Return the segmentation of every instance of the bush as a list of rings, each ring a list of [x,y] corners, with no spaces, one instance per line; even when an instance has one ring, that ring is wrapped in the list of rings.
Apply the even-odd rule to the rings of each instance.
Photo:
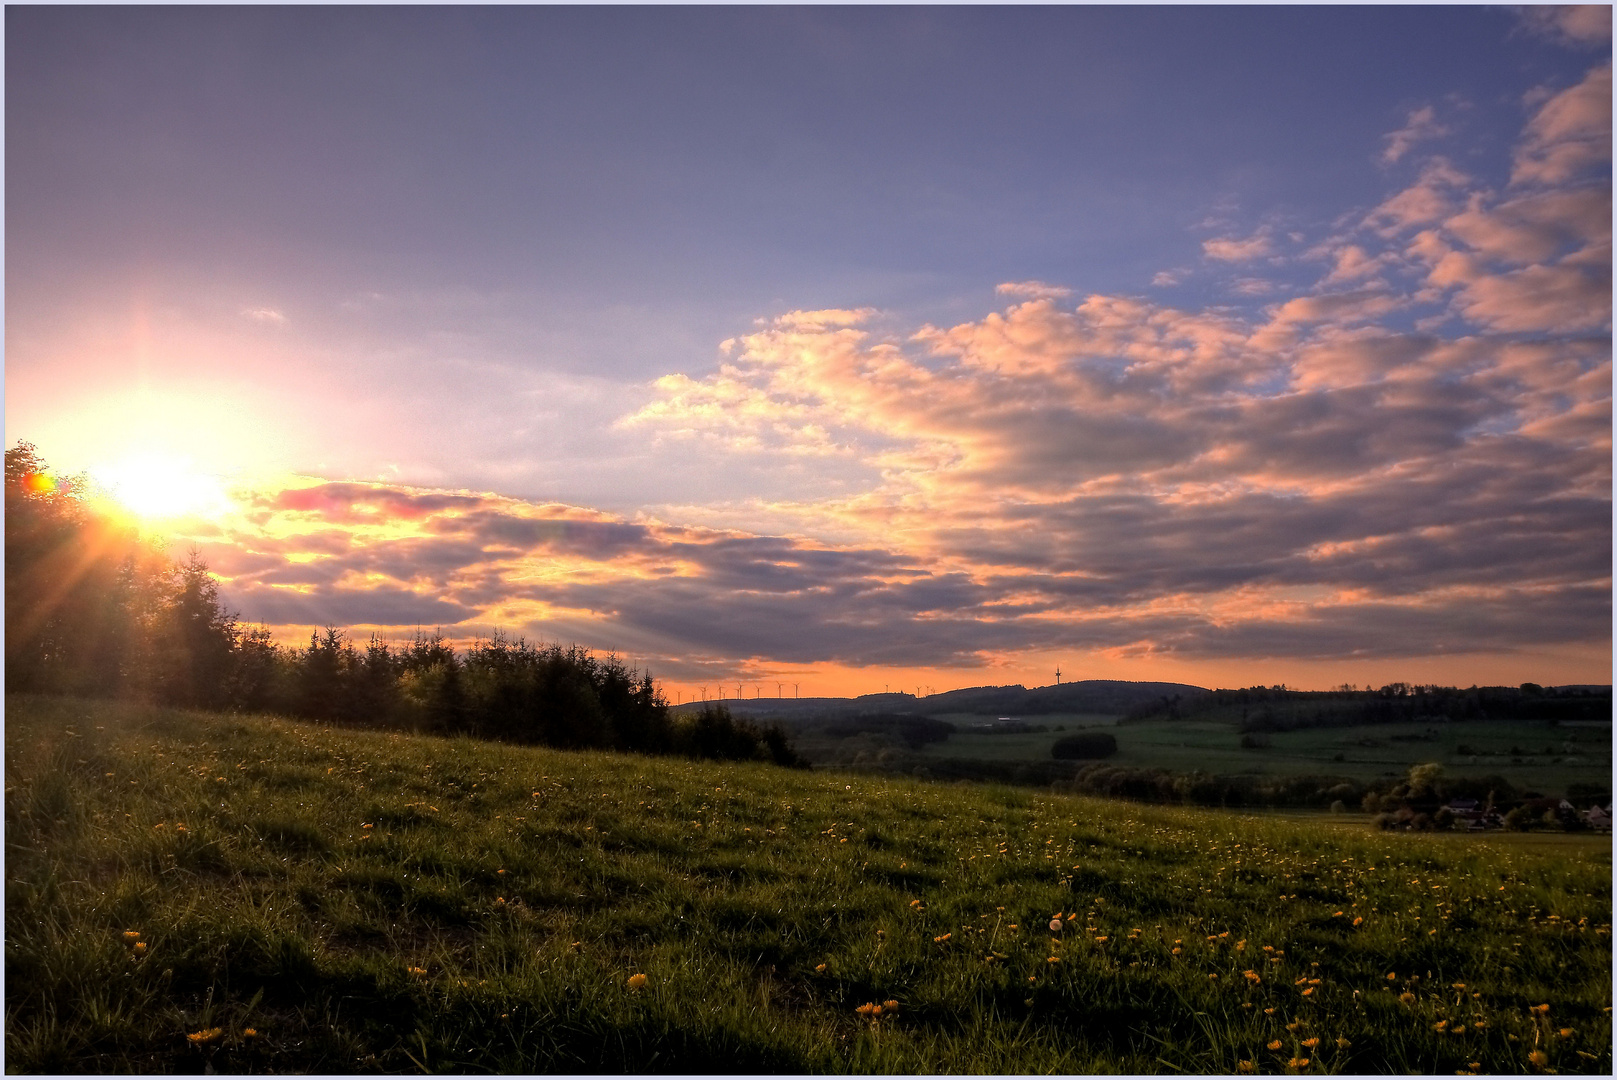
[[[1262,733],[1248,733],[1241,736],[1240,745],[1242,749],[1267,749],[1272,745],[1269,735]]]
[[[1105,758],[1115,754],[1118,748],[1116,738],[1111,733],[1097,732],[1084,732],[1064,737],[1054,743],[1051,752],[1053,758],[1064,760]]]

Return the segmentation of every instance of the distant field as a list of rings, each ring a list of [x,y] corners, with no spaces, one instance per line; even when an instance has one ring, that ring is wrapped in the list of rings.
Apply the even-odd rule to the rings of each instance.
[[[944,741],[914,749],[894,747],[886,757],[910,768],[929,759],[956,758],[995,762],[1050,761],[1051,746],[1066,733],[1104,727],[1118,739],[1119,751],[1105,760],[1109,764],[1222,774],[1326,774],[1367,782],[1406,774],[1411,765],[1440,761],[1449,776],[1500,775],[1519,788],[1560,794],[1572,783],[1610,784],[1612,773],[1610,725],[1483,721],[1436,724],[1387,724],[1345,728],[1319,728],[1270,733],[1268,748],[1243,749],[1241,732],[1229,721],[1200,719],[1118,724],[1119,717],[1100,714],[1064,714],[1024,718],[1026,724],[1050,727],[1048,732],[1021,734],[984,731],[979,728],[995,719],[973,713],[928,714],[955,724],[959,730]],[[809,757],[815,761],[851,760],[842,741],[818,736],[810,729],[797,736]],[[866,739],[864,758],[872,762],[880,755],[881,743]]]
[[[1326,773],[1366,781],[1405,773],[1413,763],[1442,762],[1447,774],[1459,776],[1501,775],[1516,786],[1558,792],[1574,782],[1610,783],[1612,772],[1610,730],[1485,721],[1432,725],[1407,724],[1315,729],[1270,733],[1268,749],[1241,749],[1241,734],[1227,724],[1203,721],[1164,721],[1121,726],[1115,730],[1120,748],[1112,763],[1225,773]],[[1462,745],[1482,753],[1460,754]],[[1527,752],[1512,756],[1512,746]]]
[[[9,698],[6,717],[6,1053],[9,1072],[492,1072],[1217,1073],[1609,1073],[1611,1069],[1611,838],[1384,834],[1315,815],[1250,814],[1130,805],[1019,789],[533,749],[76,701]]]

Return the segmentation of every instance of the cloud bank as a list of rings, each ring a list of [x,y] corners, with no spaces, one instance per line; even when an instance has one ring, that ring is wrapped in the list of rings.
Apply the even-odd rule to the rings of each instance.
[[[1229,290],[1250,302],[1187,310],[1128,295],[1086,295],[1038,280],[998,285],[1002,308],[954,325],[896,327],[867,307],[787,312],[724,344],[716,371],[657,379],[652,400],[618,425],[675,453],[736,456],[793,467],[835,461],[857,464],[876,480],[838,498],[759,503],[778,529],[698,526],[480,494],[329,481],[255,493],[243,516],[203,548],[246,616],[283,626],[503,628],[637,653],[692,678],[740,664],[980,668],[1016,654],[1068,650],[1200,660],[1326,660],[1502,654],[1557,645],[1609,650],[1611,607],[1611,66],[1605,63],[1574,86],[1543,94],[1527,118],[1506,176],[1490,183],[1420,149],[1448,131],[1425,106],[1385,139],[1384,165],[1411,174],[1376,207],[1337,222],[1299,258],[1319,271],[1304,287],[1243,276]],[[1234,265],[1275,254],[1269,228],[1204,242],[1206,259]],[[1585,33],[1581,13],[1556,32]]]

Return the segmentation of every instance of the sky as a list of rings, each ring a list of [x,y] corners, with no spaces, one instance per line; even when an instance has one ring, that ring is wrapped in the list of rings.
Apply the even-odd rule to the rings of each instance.
[[[87,473],[182,551],[200,550],[232,608],[291,642],[326,624],[398,641],[425,629],[461,641],[492,633],[612,651],[656,675],[671,697],[846,694],[1111,678],[1235,686],[1611,682],[1611,32],[1609,7],[173,8],[6,8],[5,427],[63,473]]]

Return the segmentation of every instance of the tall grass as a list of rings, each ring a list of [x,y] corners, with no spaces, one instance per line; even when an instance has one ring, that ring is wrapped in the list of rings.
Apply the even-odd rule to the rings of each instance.
[[[1541,849],[1528,838],[1388,836],[1231,813],[1145,807],[1011,789],[514,747],[74,700],[9,697],[6,723],[7,1061],[13,1071],[226,1071],[1179,1072],[1610,1072],[1610,842],[1591,838]]]

